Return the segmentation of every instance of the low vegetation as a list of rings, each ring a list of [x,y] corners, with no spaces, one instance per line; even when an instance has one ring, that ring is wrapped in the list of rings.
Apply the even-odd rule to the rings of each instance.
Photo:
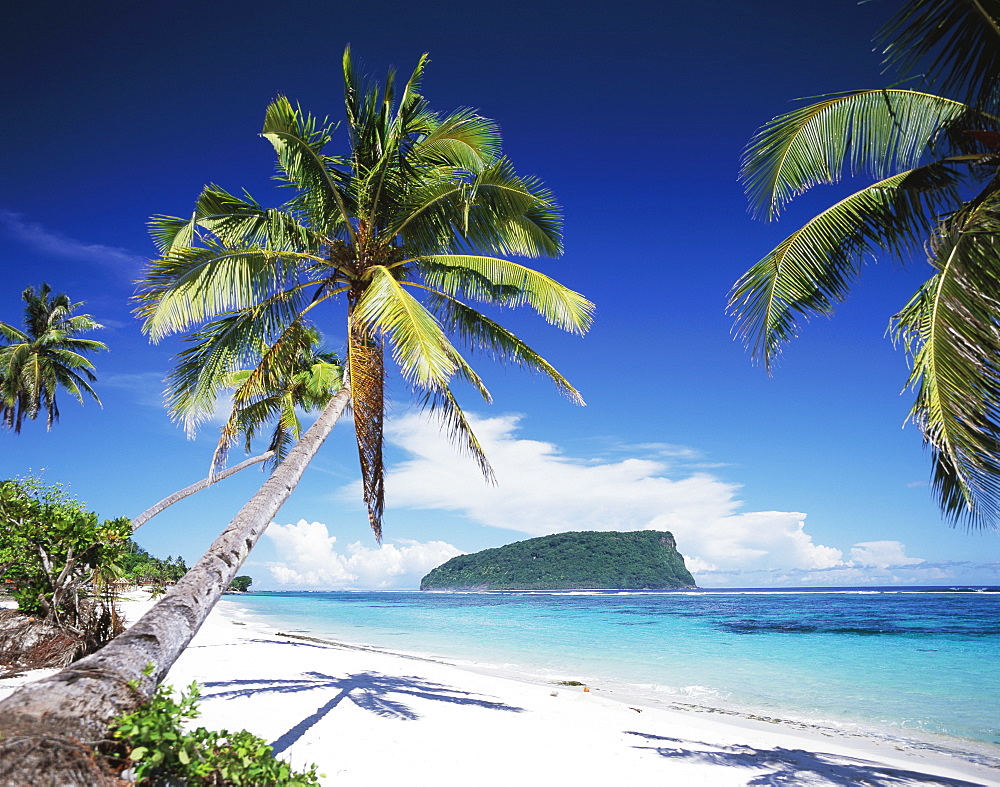
[[[176,784],[225,786],[270,785],[277,787],[295,787],[321,784],[315,766],[296,773],[287,763],[274,758],[273,749],[264,740],[248,732],[211,731],[203,727],[191,729],[184,724],[199,715],[197,704],[200,694],[197,682],[176,700],[172,688],[160,686],[152,698],[135,711],[116,719],[112,728],[113,743],[105,747],[104,754],[114,770],[124,775],[127,770],[138,785]]]
[[[5,610],[0,617],[0,662],[26,667],[61,666],[97,649],[122,630],[123,624],[114,602],[113,581],[121,575],[121,561],[128,548],[129,524],[125,518],[102,521],[58,485],[45,485],[33,478],[0,481],[0,584],[17,602],[17,613]]]
[[[46,485],[34,477],[0,481],[0,589],[17,602],[17,610],[0,610],[0,663],[14,670],[65,665],[96,650],[123,630],[124,623],[116,607],[116,593],[123,588],[145,583],[160,588],[179,579],[188,570],[182,557],[155,558],[130,539],[131,529],[128,518],[102,520],[58,484]]]

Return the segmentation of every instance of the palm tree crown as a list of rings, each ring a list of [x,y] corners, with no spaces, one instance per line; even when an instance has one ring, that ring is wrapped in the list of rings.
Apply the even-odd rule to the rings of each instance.
[[[802,321],[816,314],[828,315],[846,297],[866,257],[883,253],[896,257],[924,254],[931,265],[930,277],[893,318],[891,330],[911,358],[909,385],[917,392],[911,415],[932,451],[934,489],[945,516],[973,527],[998,526],[1000,513],[1000,301],[1000,113],[1000,4],[995,0],[910,0],[881,32],[887,63],[909,72],[931,59],[925,79],[953,97],[900,87],[839,93],[775,118],[756,133],[745,154],[741,173],[756,213],[773,220],[790,200],[818,184],[837,182],[845,171],[867,174],[875,181],[812,218],[748,271],[732,289],[730,306],[737,318],[736,329],[757,357],[770,369],[783,344],[795,336]]]
[[[5,427],[20,433],[24,418],[34,419],[44,410],[48,430],[59,417],[56,394],[61,387],[83,404],[83,393],[87,393],[100,405],[100,400],[89,383],[95,382],[94,365],[83,355],[107,349],[106,345],[97,341],[79,338],[77,334],[102,328],[90,315],[74,313],[83,303],[72,303],[64,293],[50,298],[53,290],[44,282],[37,292],[32,286],[24,290],[22,296],[25,306],[22,330],[0,321],[0,336],[7,344],[0,346],[0,416]]]
[[[317,348],[320,343],[320,333],[313,328],[306,328],[312,340],[310,345],[302,348],[279,388],[261,393],[254,385],[254,369],[242,369],[231,374],[229,382],[233,390],[234,405],[227,421],[220,430],[220,438],[212,461],[211,474],[223,470],[230,447],[242,436],[246,453],[251,453],[252,439],[269,421],[274,423],[267,452],[270,456],[266,461],[273,467],[286,457],[289,447],[300,438],[302,431],[299,410],[308,412],[323,408],[343,386],[343,367],[337,355]],[[259,348],[260,356],[266,352],[266,348]],[[250,393],[245,393],[244,388],[250,388]]]
[[[560,215],[553,196],[535,179],[519,177],[500,151],[497,124],[465,109],[442,115],[432,112],[419,92],[426,54],[400,91],[391,70],[381,87],[359,80],[348,48],[343,58],[347,151],[343,156],[325,152],[337,128],[279,97],[267,108],[262,134],[277,152],[277,179],[293,193],[279,209],[265,209],[248,195],[236,196],[216,186],[205,187],[190,218],[155,217],[151,228],[163,256],[151,263],[141,285],[139,313],[152,339],[191,330],[169,383],[168,400],[172,412],[192,427],[210,411],[235,371],[250,369],[234,395],[235,407],[283,388],[310,343],[310,331],[329,304],[343,304],[346,378],[354,418],[365,496],[373,529],[380,534],[384,492],[382,455],[386,350],[424,406],[436,414],[489,475],[489,465],[451,389],[453,378],[461,378],[490,400],[486,386],[448,337],[456,337],[474,349],[547,375],[569,398],[582,403],[578,393],[548,362],[508,330],[469,303],[475,300],[495,308],[529,305],[553,325],[581,334],[589,327],[593,305],[586,298],[508,257],[561,254]]]

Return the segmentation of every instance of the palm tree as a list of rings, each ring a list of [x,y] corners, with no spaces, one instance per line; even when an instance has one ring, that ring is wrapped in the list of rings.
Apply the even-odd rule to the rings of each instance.
[[[561,252],[559,213],[552,196],[538,181],[517,176],[509,160],[500,155],[497,125],[467,109],[438,117],[418,92],[427,56],[422,57],[398,99],[392,71],[382,89],[359,82],[348,50],[343,58],[349,155],[333,157],[324,151],[335,129],[280,97],[266,111],[263,132],[279,158],[277,179],[295,194],[281,209],[265,209],[248,196],[237,197],[216,186],[205,187],[190,218],[156,217],[151,228],[163,254],[143,278],[139,313],[152,340],[195,328],[170,379],[168,406],[192,428],[212,411],[231,374],[252,359],[256,366],[244,385],[249,395],[275,387],[304,343],[313,320],[334,304],[344,306],[348,380],[366,501],[372,528],[380,535],[383,503],[382,433],[384,413],[386,346],[406,381],[490,475],[489,466],[450,388],[454,376],[466,380],[488,401],[487,387],[447,337],[453,333],[476,349],[548,375],[572,400],[581,401],[578,392],[534,350],[467,302],[470,298],[498,307],[528,304],[554,325],[582,334],[589,325],[592,307],[586,299],[536,271],[496,255],[551,256]]]
[[[323,408],[342,386],[342,365],[334,353],[315,350],[320,341],[318,331],[311,331],[311,343],[300,354],[288,371],[291,375],[276,389],[257,396],[247,392],[248,382],[253,378],[252,370],[241,370],[231,374],[228,382],[233,391],[233,405],[230,416],[221,431],[208,476],[164,498],[131,520],[133,532],[171,505],[251,466],[265,462],[275,465],[284,459],[290,446],[301,437],[301,425],[298,415],[299,410],[311,411]],[[224,469],[226,458],[231,445],[242,435],[246,451],[250,453],[254,435],[271,420],[275,423],[269,446],[263,453]]]
[[[1000,288],[1000,4],[994,0],[911,0],[882,30],[887,64],[902,68],[904,75],[932,57],[925,81],[954,97],[899,86],[835,94],[773,119],[756,133],[743,158],[742,177],[757,215],[772,221],[789,201],[818,184],[838,182],[845,170],[867,173],[874,181],[820,213],[782,242],[735,283],[730,302],[738,333],[769,372],[784,343],[795,336],[801,323],[813,315],[829,315],[847,295],[868,255],[905,256],[924,253],[931,266],[929,278],[892,319],[892,334],[908,353],[912,369],[907,385],[917,393],[910,415],[931,448],[934,490],[945,517],[972,527],[998,527],[1000,512],[1000,307],[995,297]]]
[[[211,474],[222,472],[230,448],[241,436],[247,453],[251,452],[253,439],[263,426],[270,422],[274,423],[267,452],[269,461],[275,466],[285,458],[290,447],[301,438],[302,428],[298,413],[321,410],[343,386],[343,365],[335,353],[318,349],[321,339],[319,332],[314,328],[306,328],[306,344],[300,347],[290,366],[282,370],[289,376],[280,380],[280,384],[270,390],[261,391],[255,378],[254,369],[242,369],[232,373],[227,381],[229,387],[233,389],[233,404],[230,416],[220,431],[220,436],[211,467]],[[268,348],[262,346],[257,349],[258,357],[265,357]]]
[[[341,158],[324,152],[334,130],[281,97],[267,109],[263,134],[278,153],[278,179],[293,189],[293,197],[280,209],[265,209],[249,197],[238,198],[216,187],[205,188],[190,219],[157,218],[152,226],[163,256],[151,263],[142,283],[140,316],[153,339],[192,329],[171,380],[168,400],[173,413],[193,424],[210,409],[238,369],[253,369],[240,385],[240,397],[266,397],[289,379],[317,317],[339,302],[347,346],[345,383],[260,489],[189,572],[143,618],[99,652],[74,664],[72,670],[26,686],[0,703],[0,763],[15,757],[27,773],[56,755],[52,741],[37,749],[35,736],[55,734],[92,744],[100,740],[110,719],[149,695],[208,615],[264,529],[294,488],[347,405],[352,406],[370,521],[378,537],[381,529],[385,347],[410,385],[488,472],[488,465],[450,386],[457,376],[488,398],[486,387],[447,337],[450,333],[487,354],[545,374],[574,401],[580,395],[548,362],[498,323],[465,302],[475,298],[493,309],[527,304],[556,326],[582,334],[590,324],[592,304],[546,276],[505,257],[555,255],[561,251],[559,211],[551,195],[535,180],[518,177],[500,152],[496,125],[466,109],[438,117],[418,93],[425,55],[397,98],[392,72],[381,89],[360,84],[347,51],[344,66],[349,153]],[[61,778],[82,780],[90,762],[71,752],[60,767]]]
[[[50,298],[52,289],[44,282],[37,292],[30,286],[21,294],[25,304],[23,330],[0,321],[0,336],[8,343],[0,347],[0,416],[5,427],[19,433],[25,418],[34,419],[45,411],[47,428],[51,429],[59,414],[56,396],[59,389],[64,389],[82,403],[85,392],[100,404],[100,400],[89,383],[95,382],[94,365],[83,355],[107,349],[106,345],[97,341],[79,338],[77,334],[102,328],[89,314],[73,314],[83,303],[72,303],[64,293]]]

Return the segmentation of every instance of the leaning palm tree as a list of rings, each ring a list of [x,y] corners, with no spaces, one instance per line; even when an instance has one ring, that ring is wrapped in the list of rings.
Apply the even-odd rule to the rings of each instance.
[[[208,475],[204,478],[175,492],[151,506],[130,521],[133,532],[170,506],[251,466],[265,462],[274,467],[284,459],[291,445],[301,437],[302,429],[298,413],[321,410],[342,387],[342,364],[334,353],[316,349],[320,341],[319,333],[313,330],[311,344],[304,348],[280,386],[261,395],[247,394],[247,387],[253,376],[253,370],[245,369],[232,373],[228,382],[232,392],[233,405],[227,422],[223,425]],[[254,436],[269,423],[274,424],[268,448],[263,453],[249,458],[231,467],[224,467],[230,449],[241,437],[248,455],[251,451]]]
[[[255,369],[242,369],[230,374],[227,382],[232,391],[232,406],[229,418],[221,428],[218,443],[212,459],[210,476],[223,471],[230,448],[241,439],[247,454],[251,452],[254,438],[267,424],[273,424],[268,447],[265,452],[272,467],[277,466],[287,456],[288,450],[302,437],[302,426],[299,413],[321,410],[343,386],[343,366],[337,354],[320,348],[321,336],[315,328],[307,328],[304,342],[277,387],[262,391],[255,377]],[[261,345],[257,350],[259,357],[264,357],[270,349]]]
[[[248,393],[270,389],[286,374],[314,321],[336,316],[346,339],[347,379],[370,523],[379,537],[383,505],[382,431],[385,408],[385,352],[387,348],[405,380],[490,475],[489,465],[451,389],[453,379],[463,379],[489,401],[486,386],[448,337],[453,334],[476,349],[546,374],[570,398],[581,402],[578,392],[533,349],[470,304],[477,300],[496,308],[527,304],[556,326],[582,334],[589,325],[592,306],[585,298],[505,256],[552,256],[561,252],[558,209],[551,195],[537,180],[520,177],[500,152],[497,125],[467,109],[439,117],[418,92],[426,58],[422,58],[398,98],[392,72],[381,89],[359,83],[348,50],[344,58],[348,154],[334,157],[325,151],[336,129],[279,97],[266,111],[263,133],[278,154],[278,178],[295,195],[280,209],[266,209],[248,196],[237,197],[213,185],[204,190],[190,218],[157,217],[151,226],[163,254],[143,279],[139,313],[153,341],[187,330],[189,343],[169,381],[168,402],[171,411],[192,426],[211,413],[232,372],[254,358],[259,345],[268,347],[244,385]]]
[[[934,491],[947,518],[974,527],[998,527],[1000,514],[1000,301],[1000,102],[1000,4],[995,0],[911,0],[882,30],[887,63],[908,73],[930,59],[925,81],[951,97],[900,86],[835,94],[775,118],[758,131],[744,155],[742,174],[754,211],[772,221],[790,200],[817,185],[837,182],[846,171],[868,174],[874,181],[837,202],[794,232],[752,268],[734,286],[729,305],[737,317],[737,332],[770,371],[784,344],[796,335],[802,322],[815,315],[829,315],[847,295],[868,256],[926,256],[931,268],[929,278],[893,318],[891,331],[909,354],[915,401],[910,415],[932,451]]]
[[[441,116],[432,112],[418,92],[425,56],[397,97],[391,72],[382,89],[359,83],[348,51],[344,59],[347,155],[333,157],[325,149],[335,130],[280,97],[267,109],[263,134],[278,154],[278,179],[293,190],[291,199],[279,209],[265,209],[249,197],[236,197],[216,187],[205,188],[190,220],[159,218],[152,224],[162,257],[150,264],[142,283],[140,315],[153,340],[187,330],[187,344],[170,379],[168,402],[173,413],[195,423],[209,411],[238,369],[253,369],[241,384],[242,394],[252,398],[280,388],[319,320],[337,318],[347,347],[345,382],[263,485],[191,570],[137,623],[98,653],[73,665],[73,670],[27,686],[0,703],[0,764],[43,753],[66,758],[60,772],[81,780],[86,763],[68,747],[37,747],[40,737],[58,732],[58,740],[99,741],[110,718],[149,696],[209,613],[348,405],[352,406],[366,499],[372,528],[380,535],[383,503],[382,428],[385,404],[385,350],[422,401],[488,472],[488,465],[451,388],[457,377],[488,398],[484,384],[449,338],[454,335],[475,349],[549,376],[572,400],[580,395],[546,360],[500,324],[468,303],[475,299],[493,310],[527,304],[552,324],[582,334],[590,324],[592,305],[582,296],[508,257],[554,255],[561,251],[559,213],[552,196],[536,180],[518,177],[500,150],[496,125],[467,109]]]
[[[57,394],[61,388],[83,404],[83,393],[89,394],[100,405],[100,401],[90,384],[96,380],[93,364],[84,355],[107,349],[106,345],[97,341],[79,338],[78,334],[102,328],[89,314],[73,314],[83,303],[72,303],[64,293],[50,298],[53,290],[44,282],[37,291],[30,286],[21,293],[25,304],[22,330],[0,321],[0,337],[7,343],[0,346],[0,419],[5,427],[19,433],[25,418],[33,420],[45,412],[47,429],[51,429],[59,414]]]

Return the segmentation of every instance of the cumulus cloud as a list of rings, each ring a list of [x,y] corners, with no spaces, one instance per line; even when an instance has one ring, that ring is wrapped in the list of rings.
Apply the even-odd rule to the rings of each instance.
[[[454,511],[479,524],[515,532],[528,537],[577,530],[671,530],[695,577],[704,586],[860,583],[874,579],[888,583],[914,576],[921,559],[907,557],[902,542],[867,542],[854,545],[849,557],[836,547],[816,543],[806,529],[806,513],[776,511],[742,512],[738,486],[703,471],[679,470],[666,456],[689,456],[693,454],[674,446],[660,452],[664,459],[577,460],[562,453],[556,445],[519,436],[519,417],[514,415],[472,420],[475,430],[495,470],[498,484],[486,485],[474,463],[461,455],[441,436],[437,424],[413,413],[391,423],[388,438],[411,457],[394,467],[386,480],[390,506]],[[360,490],[352,486],[343,493],[355,499]],[[927,567],[922,578],[930,580],[937,570]],[[894,569],[905,569],[902,579],[892,579]]]
[[[907,557],[905,553],[905,547],[900,541],[887,541],[858,542],[851,550],[851,563],[862,566],[874,566],[880,568],[900,567],[924,563],[924,559]]]
[[[347,545],[343,552],[336,549],[336,536],[331,536],[325,523],[300,521],[296,524],[271,524],[264,534],[272,541],[279,559],[266,565],[274,582],[283,589],[414,588],[428,571],[462,552],[444,541],[421,542],[402,540],[398,544],[386,543],[377,548],[370,548],[359,542]]]

